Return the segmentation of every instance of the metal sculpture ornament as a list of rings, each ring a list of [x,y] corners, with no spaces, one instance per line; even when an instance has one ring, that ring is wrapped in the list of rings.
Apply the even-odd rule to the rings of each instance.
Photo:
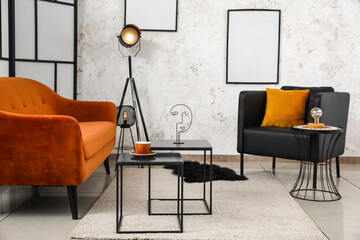
[[[185,132],[188,131],[192,124],[193,115],[191,110],[187,105],[183,104],[176,104],[171,108],[170,113],[172,116],[176,117],[178,122],[176,124],[176,139],[174,143],[175,144],[182,144],[185,142],[181,142],[180,138],[180,134]]]

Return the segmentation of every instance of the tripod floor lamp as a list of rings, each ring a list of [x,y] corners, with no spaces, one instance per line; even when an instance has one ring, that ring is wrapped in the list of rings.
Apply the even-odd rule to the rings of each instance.
[[[117,115],[118,120],[127,118],[128,114],[126,111],[122,111],[123,106],[128,87],[130,84],[131,91],[132,101],[134,112],[137,140],[140,142],[141,138],[140,128],[137,113],[139,113],[146,141],[149,141],[149,139],[145,123],[137,90],[135,80],[132,76],[132,57],[130,53],[128,54],[124,54],[121,48],[123,47],[127,49],[135,49],[135,53],[132,54],[134,58],[141,49],[140,45],[141,31],[136,25],[130,24],[124,27],[118,37],[117,35],[118,41],[118,48],[120,52],[123,56],[128,58],[129,72],[129,76],[126,80]],[[119,116],[121,112],[124,116]]]

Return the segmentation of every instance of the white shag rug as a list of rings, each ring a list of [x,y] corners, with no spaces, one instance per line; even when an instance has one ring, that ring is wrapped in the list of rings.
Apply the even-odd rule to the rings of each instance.
[[[213,215],[202,215],[184,216],[184,232],[167,234],[116,234],[115,224],[116,178],[112,181],[100,198],[79,223],[70,235],[71,238],[86,239],[181,239],[185,240],[192,239],[232,239],[327,239],[314,223],[294,200],[278,180],[269,172],[265,171],[248,175],[249,181],[213,181]],[[148,169],[129,167],[124,169],[124,217],[121,230],[165,230],[178,229],[178,224],[176,216],[147,216],[147,178]],[[177,177],[171,174],[171,171],[158,167],[152,167],[152,198],[175,198],[177,191]],[[184,183],[184,198],[202,198],[202,184],[196,183]],[[152,212],[176,211],[176,202],[162,202],[154,201],[152,207]],[[206,211],[203,203],[199,202],[184,202],[184,211]]]

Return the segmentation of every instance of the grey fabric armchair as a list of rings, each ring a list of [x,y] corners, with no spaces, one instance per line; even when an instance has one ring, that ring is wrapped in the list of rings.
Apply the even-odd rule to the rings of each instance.
[[[244,154],[248,154],[273,157],[273,169],[275,169],[276,161],[276,157],[296,160],[300,160],[301,156],[299,150],[296,140],[290,128],[266,127],[260,127],[265,113],[266,103],[266,91],[241,91],[239,98],[238,125],[238,135],[237,150],[240,154],[240,167],[241,175],[244,175]],[[338,126],[344,128],[344,133],[341,137],[331,157],[336,159],[337,177],[340,177],[340,169],[339,156],[344,153],[345,145],[347,123],[350,97],[349,93],[339,92],[335,92],[332,87],[301,87],[283,86],[282,90],[289,90],[310,89],[309,97],[306,106],[306,110],[305,123],[313,121],[309,113],[312,107],[319,107],[324,111],[320,121],[328,125]]]

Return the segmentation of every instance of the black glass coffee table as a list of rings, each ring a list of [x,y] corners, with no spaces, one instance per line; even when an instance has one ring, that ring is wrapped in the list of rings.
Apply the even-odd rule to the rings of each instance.
[[[184,213],[184,215],[212,215],[212,147],[207,140],[182,140],[183,144],[174,144],[174,140],[151,140],[151,150],[158,152],[159,151],[202,151],[204,155],[204,164],[203,187],[203,198],[185,198],[184,201],[203,201],[207,210],[206,212],[188,213]],[[210,166],[209,183],[210,187],[209,192],[209,205],[206,198],[206,170],[207,152],[211,153],[210,154]],[[176,201],[176,199],[162,199],[156,198],[158,199],[150,199],[150,201],[154,200],[167,201]],[[169,215],[168,213],[163,215]],[[175,215],[176,213],[171,214]]]
[[[183,174],[184,170],[183,159],[179,153],[157,153],[156,155],[148,157],[135,157],[127,153],[121,153],[116,163],[116,232],[128,234],[133,233],[183,233]],[[177,202],[177,216],[179,224],[179,229],[175,230],[156,231],[152,230],[136,231],[121,231],[121,225],[124,218],[123,207],[123,170],[124,166],[130,166],[135,165],[136,166],[141,165],[149,167],[148,178],[148,215],[161,215],[159,214],[151,214],[151,166],[162,165],[173,165],[177,166],[179,175],[178,173],[177,190],[177,199],[175,199]]]

